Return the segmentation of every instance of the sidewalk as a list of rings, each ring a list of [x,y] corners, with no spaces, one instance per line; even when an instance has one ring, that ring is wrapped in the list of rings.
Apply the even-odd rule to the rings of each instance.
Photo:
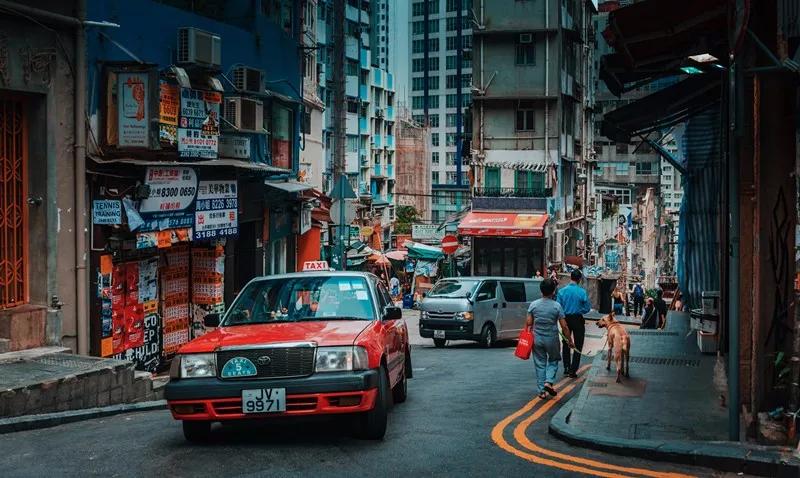
[[[132,363],[127,361],[75,355],[60,347],[42,347],[16,352],[0,353],[0,433],[23,428],[36,428],[38,422],[44,426],[51,426],[65,420],[73,420],[77,417],[76,410],[82,410],[81,414],[91,417],[96,414],[109,414],[114,405],[121,409],[129,409],[124,404],[147,402],[159,399],[162,391],[154,382],[150,373],[134,371]]]
[[[630,329],[631,341],[630,377],[619,384],[615,383],[616,369],[612,359],[612,372],[606,371],[606,351],[597,355],[579,393],[554,416],[550,424],[550,433],[573,444],[620,454],[711,467],[728,471],[762,474],[769,476],[799,476],[800,462],[789,448],[769,447],[727,442],[727,409],[722,406],[720,395],[725,389],[724,368],[714,355],[702,355],[697,348],[695,334],[689,330],[689,315],[671,311],[665,332]]]

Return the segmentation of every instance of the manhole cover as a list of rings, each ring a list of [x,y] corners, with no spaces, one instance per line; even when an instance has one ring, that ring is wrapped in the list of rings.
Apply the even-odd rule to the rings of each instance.
[[[700,367],[700,360],[685,359],[679,358],[649,357],[635,356],[630,357],[630,362],[633,363],[652,365],[678,366],[683,367]],[[601,359],[608,360],[608,352],[604,352]]]

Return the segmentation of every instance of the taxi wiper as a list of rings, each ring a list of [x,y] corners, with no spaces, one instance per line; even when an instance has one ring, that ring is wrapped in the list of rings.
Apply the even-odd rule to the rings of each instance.
[[[227,324],[223,325],[227,327],[229,326],[252,325],[260,325],[278,323],[283,323],[294,322],[294,320],[282,319],[276,319],[278,320],[257,321],[239,322]]]

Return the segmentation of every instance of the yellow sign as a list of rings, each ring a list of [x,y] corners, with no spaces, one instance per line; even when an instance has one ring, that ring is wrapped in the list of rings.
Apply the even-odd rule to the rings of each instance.
[[[364,237],[368,237],[372,235],[373,233],[373,227],[369,226],[363,226],[360,231],[360,235]]]

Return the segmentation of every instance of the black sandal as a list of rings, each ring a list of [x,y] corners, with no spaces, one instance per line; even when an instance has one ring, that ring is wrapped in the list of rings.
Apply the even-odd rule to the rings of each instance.
[[[538,398],[544,400],[548,398],[548,395],[543,391],[539,393]]]
[[[557,395],[557,391],[551,386],[553,385],[546,385],[545,384],[544,389],[549,395],[554,397]]]

